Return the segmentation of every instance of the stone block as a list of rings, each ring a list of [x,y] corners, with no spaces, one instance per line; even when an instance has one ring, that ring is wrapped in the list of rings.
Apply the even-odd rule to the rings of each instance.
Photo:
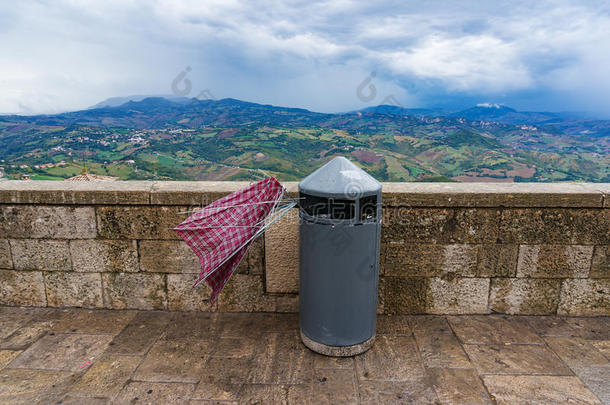
[[[610,279],[567,279],[563,281],[558,310],[558,315],[581,316],[610,315]]]
[[[123,181],[101,182],[69,182],[47,181],[8,181],[0,185],[0,203],[11,204],[37,204],[88,205],[112,204],[129,205],[150,204],[150,192],[153,182],[149,181]]]
[[[518,245],[510,244],[483,244],[478,246],[478,252],[477,275],[481,277],[514,277],[516,273],[517,262],[518,258]]]
[[[491,278],[490,308],[493,312],[524,315],[544,315],[553,314],[556,312],[559,300],[560,280],[537,279]]]
[[[150,196],[152,205],[191,205],[193,210],[194,209],[201,207],[203,202],[204,196],[206,191],[205,186],[206,182],[171,181],[163,181],[159,182],[154,182]]]
[[[199,273],[201,270],[201,265],[198,257],[184,241],[177,241],[144,240],[139,242],[140,266],[141,271],[148,272],[173,273]]]
[[[250,182],[242,181],[160,181],[154,183],[150,195],[152,205],[183,205],[204,206],[231,193],[250,185]]]
[[[45,284],[47,299],[47,305],[51,307],[72,307],[95,308],[103,308],[104,304],[102,296],[102,288],[101,277],[99,273],[50,272],[45,274]]]
[[[167,274],[168,298],[168,309],[172,311],[209,311],[213,309],[211,305],[210,299],[211,289],[204,281],[193,288],[193,284],[198,280],[198,274]]]
[[[476,276],[477,250],[476,245],[454,244],[443,245],[439,244],[395,243],[390,243],[385,244],[383,255],[383,273],[389,276],[406,277],[420,276],[427,277],[442,276],[448,274],[463,276]]]
[[[266,287],[267,291],[274,293],[294,293],[298,292],[299,277],[299,220],[298,209],[293,209],[281,219],[265,231],[265,253]]]
[[[71,240],[70,247],[73,269],[77,272],[135,272],[139,271],[136,241],[108,240]]]
[[[429,282],[428,299],[429,306],[426,312],[433,314],[474,314],[487,313],[490,279],[486,278],[462,278],[458,277],[452,278],[449,277],[445,278],[431,278]]]
[[[103,273],[102,278],[104,295],[107,308],[116,309],[127,309],[158,310],[167,309],[167,297],[165,275],[161,274],[127,273]]]
[[[57,271],[68,271],[72,269],[71,263],[69,246],[67,241],[27,239],[14,239],[9,241],[11,248],[14,268],[18,270],[34,270]]]
[[[546,278],[588,278],[593,250],[593,246],[585,246],[545,245],[521,245],[519,248],[519,256],[517,268],[517,277]]]
[[[4,239],[0,239],[0,269],[12,269],[13,265],[9,242],[8,240]]]
[[[412,314],[425,313],[428,306],[428,300],[429,278],[416,278],[412,277],[408,278],[384,277],[385,290],[383,296],[383,309],[385,314]]]
[[[589,276],[591,278],[610,278],[610,245],[603,246],[595,246]]]
[[[496,242],[497,238],[498,221],[500,214],[500,210],[483,208],[479,209],[441,209],[419,208],[393,208],[384,210],[383,215],[382,238],[383,242],[417,242],[440,243],[475,243]]]
[[[0,270],[0,305],[30,306],[47,306],[43,276],[41,272],[35,271],[22,271]]]
[[[455,207],[601,207],[602,192],[595,185],[570,183],[537,183],[533,184],[523,183],[479,183],[475,185],[466,183],[383,183],[383,197],[384,205],[393,206]]]
[[[112,239],[180,239],[178,235],[172,229],[188,217],[188,214],[179,214],[188,208],[181,206],[101,206],[96,208],[98,232],[101,238]]]
[[[27,206],[3,206],[0,210],[0,237],[15,238],[46,238],[69,239],[87,239],[96,237],[95,217],[93,207],[42,206]]]
[[[265,273],[265,236],[255,239],[249,249],[247,254],[248,274],[261,275]]]
[[[275,312],[286,313],[299,313],[299,302],[297,294],[275,294],[271,296],[275,299]]]
[[[552,208],[538,209],[503,209],[500,223],[499,238],[503,243],[548,244],[608,244],[610,240],[610,210],[604,209],[566,209]]]
[[[218,310],[225,312],[273,312],[275,309],[275,297],[264,293],[264,288],[262,278],[256,275],[234,274],[224,289],[220,294],[218,300]]]
[[[409,327],[408,319],[408,315],[378,315],[377,317],[376,334],[401,335],[410,335],[411,331]]]

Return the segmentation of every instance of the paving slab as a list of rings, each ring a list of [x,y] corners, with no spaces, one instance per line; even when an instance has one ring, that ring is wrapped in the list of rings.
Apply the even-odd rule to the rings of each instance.
[[[570,325],[564,318],[553,316],[529,316],[525,318],[528,322],[536,331],[541,336],[565,336],[569,337],[578,336],[578,332],[573,328]]]
[[[114,402],[118,404],[144,404],[148,405],[167,404],[187,404],[195,388],[195,384],[179,383],[166,383],[138,382],[134,381],[129,383],[119,394]]]
[[[610,365],[610,363],[606,357],[587,341],[581,338],[553,337],[547,337],[545,339],[549,347],[570,367],[575,366]]]
[[[107,352],[112,353],[124,354],[143,355],[161,335],[165,329],[170,318],[170,314],[164,312],[152,311],[148,312],[138,312],[135,316],[129,323],[110,343]]]
[[[142,360],[142,357],[132,356],[107,355],[95,361],[83,376],[70,390],[70,394],[113,398],[118,394]]]
[[[3,339],[9,336],[32,319],[36,315],[41,311],[38,309],[25,308],[15,307],[0,307],[0,339]]]
[[[484,382],[491,395],[495,398],[498,405],[535,405],[558,404],[585,405],[601,405],[600,401],[577,377],[571,376],[505,376],[491,375],[483,377]]]
[[[48,318],[57,320],[51,329],[56,332],[69,333],[103,334],[116,335],[124,328],[135,315],[135,312],[131,311],[90,310],[74,309],[64,309],[48,313]]]
[[[440,404],[430,378],[426,377],[422,377],[418,379],[410,380],[407,384],[403,382],[389,381],[364,381],[360,382],[359,387],[360,403],[364,405],[380,405],[409,404],[435,405]]]
[[[359,380],[408,381],[421,378],[424,374],[423,366],[419,360],[416,344],[414,338],[410,336],[383,336],[378,336],[372,348],[366,352],[354,358]]]
[[[163,338],[167,340],[209,340],[217,335],[217,329],[218,325],[217,321],[218,313],[173,313],[169,321]]]
[[[354,370],[346,369],[321,369],[315,371],[314,376],[312,392],[312,402],[318,404],[358,404],[358,392]]]
[[[449,325],[444,317],[432,316],[418,316],[410,318],[410,324],[425,367],[430,368],[437,367],[460,368],[472,368],[472,365]]]
[[[447,318],[460,341],[467,344],[501,344],[506,343],[543,344],[542,340],[530,326],[525,319],[519,318],[512,318],[509,316],[449,316]]]
[[[98,404],[149,403],[222,404],[263,403],[457,404],[493,403],[492,397],[497,397],[497,403],[535,404],[558,403],[594,404],[608,402],[608,379],[610,339],[606,338],[609,318],[579,318],[548,316],[508,316],[500,315],[454,316],[379,316],[377,341],[368,352],[351,358],[332,358],[313,353],[302,344],[298,332],[298,315],[265,313],[214,313],[150,311],[114,311],[78,309],[48,309],[0,308],[0,404],[51,403]]]
[[[610,360],[610,340],[598,340],[594,341],[589,341],[595,348],[603,354]]]
[[[0,349],[13,349],[11,350],[25,349],[34,342],[49,331],[54,323],[53,321],[42,321],[34,320],[17,330],[3,341],[0,344]]]
[[[594,317],[590,318],[576,317],[574,318],[566,318],[566,322],[574,329],[575,329],[580,337],[592,340],[610,340],[610,317]]]
[[[471,405],[480,404],[492,404],[491,399],[480,380],[479,377],[474,370],[464,369],[437,368],[427,370],[432,380],[432,384],[441,403],[452,404],[467,404]]]
[[[249,338],[243,338],[226,337],[217,339],[212,347],[211,356],[218,357],[227,358],[244,357],[251,358],[259,341]]]
[[[256,384],[248,384],[244,386],[238,403],[243,404],[277,404],[281,405],[294,404],[314,404],[311,401],[311,389],[309,385],[300,384],[296,385]]]
[[[200,381],[193,395],[194,399],[216,400],[221,401],[238,400],[243,385],[247,380],[252,368],[252,359],[247,357],[229,358],[211,357],[199,374]]]
[[[68,394],[62,398],[60,404],[63,405],[106,405],[111,403],[109,398],[101,397],[83,397],[75,395]]]
[[[93,363],[103,352],[112,338],[111,336],[107,335],[65,334],[56,333],[58,334],[44,336],[26,350],[18,355],[7,367],[10,368],[21,368],[55,370],[76,371],[82,370],[87,367],[87,363]]]
[[[332,357],[314,353],[314,369],[354,369],[354,357]]]
[[[12,361],[16,356],[22,352],[21,350],[0,350],[0,370],[2,369]]]
[[[47,404],[54,403],[59,400],[64,395],[65,391],[75,379],[71,372],[66,371],[44,370],[10,369],[4,369],[0,375],[0,403],[13,405]]]
[[[208,357],[210,341],[174,341],[160,340],[153,345],[134,375],[133,380],[139,381],[160,382],[174,382],[197,383],[199,380],[199,375]]]
[[[605,404],[610,403],[610,365],[597,367],[596,366],[584,367],[571,367],[578,378]]]
[[[543,375],[571,375],[572,373],[569,368],[565,365],[557,355],[543,345],[464,345],[465,350],[480,375],[489,374],[521,374],[534,375],[538,374]]]
[[[298,314],[250,313],[219,313],[218,321],[221,337],[260,337],[261,334],[271,332],[297,332],[299,329],[298,318]]]
[[[302,344],[299,336],[295,333],[267,333],[262,336],[255,356],[251,373],[247,382],[254,384],[298,384],[311,382],[313,370],[313,353]]]

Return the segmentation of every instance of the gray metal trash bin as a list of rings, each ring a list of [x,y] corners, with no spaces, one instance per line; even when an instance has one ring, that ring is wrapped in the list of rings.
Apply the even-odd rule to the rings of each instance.
[[[364,352],[371,347],[375,339],[380,235],[381,227],[381,184],[346,158],[337,157],[302,180],[299,184],[300,224],[300,284],[299,297],[301,338],[306,346],[319,353],[332,356],[350,356]]]

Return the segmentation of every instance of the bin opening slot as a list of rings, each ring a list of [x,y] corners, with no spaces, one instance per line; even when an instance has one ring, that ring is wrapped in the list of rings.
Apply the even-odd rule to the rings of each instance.
[[[371,196],[367,196],[360,199],[360,221],[372,221],[376,220],[377,216],[377,198],[376,194]]]
[[[310,216],[330,219],[343,220],[353,219],[355,215],[355,201],[346,199],[338,199],[315,196],[302,193],[300,194],[301,200],[300,206]]]

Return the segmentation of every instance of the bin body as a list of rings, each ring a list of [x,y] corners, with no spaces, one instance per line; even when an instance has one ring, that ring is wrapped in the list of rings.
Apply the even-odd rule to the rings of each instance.
[[[301,335],[305,344],[312,349],[323,354],[338,356],[353,355],[367,350],[374,341],[376,325],[379,249],[381,225],[381,184],[346,159],[336,158],[307,178],[298,186],[301,209],[300,236],[300,281],[299,298]],[[329,186],[328,179],[334,176],[339,178]],[[322,186],[316,179],[322,175]]]

